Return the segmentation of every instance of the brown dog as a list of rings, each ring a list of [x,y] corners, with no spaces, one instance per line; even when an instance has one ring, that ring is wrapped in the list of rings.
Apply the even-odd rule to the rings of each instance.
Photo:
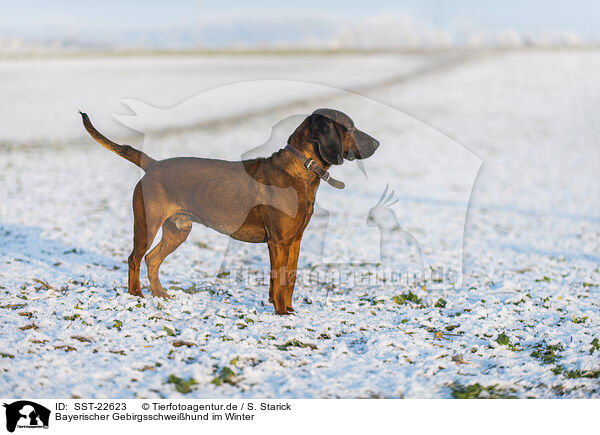
[[[271,269],[269,301],[273,303],[277,314],[293,313],[292,298],[296,276],[297,263],[302,235],[312,215],[316,192],[321,179],[338,188],[344,188],[343,183],[332,179],[326,170],[332,165],[339,165],[345,160],[363,159],[372,155],[379,145],[378,141],[355,127],[351,119],[342,112],[329,109],[318,109],[305,119],[289,138],[287,146],[270,157],[236,162],[199,158],[184,157],[156,161],[144,153],[129,146],[116,144],[103,136],[94,128],[86,114],[82,113],[83,124],[92,137],[103,146],[137,165],[146,172],[135,188],[133,196],[134,226],[134,247],[129,259],[129,294],[142,296],[139,279],[140,263],[162,225],[162,240],[146,257],[146,261],[151,290],[154,296],[169,297],[159,281],[158,270],[164,259],[186,240],[193,222],[198,222],[241,241],[268,244]]]

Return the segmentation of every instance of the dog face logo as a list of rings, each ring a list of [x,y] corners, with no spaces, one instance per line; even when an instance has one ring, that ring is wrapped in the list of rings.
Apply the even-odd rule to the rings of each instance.
[[[50,410],[34,402],[28,401],[17,401],[10,404],[4,404],[6,416],[6,427],[9,432],[14,432],[16,428],[48,428],[49,426]]]

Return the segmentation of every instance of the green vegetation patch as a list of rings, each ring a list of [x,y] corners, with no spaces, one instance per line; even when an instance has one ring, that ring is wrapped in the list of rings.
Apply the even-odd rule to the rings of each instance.
[[[168,336],[175,336],[179,335],[179,331],[175,330],[172,329],[166,326],[162,326],[162,330],[166,332]]]
[[[579,370],[581,369],[573,370],[565,370],[563,366],[558,365],[551,370],[556,375],[562,374],[565,378],[569,379],[586,378],[592,379],[596,379],[600,378],[600,369],[592,370]]]
[[[572,319],[573,323],[577,324],[581,324],[585,323],[588,318],[588,316],[580,317],[576,317],[573,315],[572,314]]]
[[[121,330],[123,326],[123,322],[119,320],[115,319],[112,328],[114,328],[118,330],[118,331],[122,331]]]
[[[500,388],[496,385],[487,386],[483,386],[477,383],[465,386],[455,383],[450,386],[453,398],[460,399],[506,399],[517,398],[515,388]]]
[[[187,394],[191,392],[193,386],[197,385],[197,381],[191,377],[185,380],[174,375],[170,375],[168,379],[167,383],[173,384],[176,390],[177,391],[183,394]]]
[[[504,346],[513,351],[519,351],[523,350],[519,343],[512,343],[509,336],[503,331],[504,332],[500,333],[496,339],[496,341],[499,345]]]
[[[302,342],[296,339],[292,339],[294,340],[290,340],[285,343],[281,345],[275,347],[279,350],[285,351],[290,350],[288,349],[292,347],[305,348],[309,348],[312,350],[317,350],[317,346],[315,344]]]
[[[590,354],[593,354],[595,350],[596,351],[600,351],[600,343],[598,339],[599,338],[594,338],[591,342]]]
[[[506,332],[501,332],[503,333],[499,334],[496,340],[497,343],[504,346],[508,345],[510,342],[509,336],[504,333]]]
[[[559,343],[554,345],[550,345],[544,342],[534,345],[533,348],[535,349],[531,354],[532,357],[538,359],[544,364],[553,364],[557,362],[561,357],[560,353],[564,350],[563,346]]]
[[[394,296],[392,301],[399,305],[403,305],[410,302],[419,305],[423,305],[422,298],[420,298],[415,294],[410,291],[407,293],[403,294]]]
[[[225,383],[227,384],[234,385],[236,384],[235,378],[236,374],[232,369],[227,366],[223,366],[220,370],[217,370],[217,375],[212,379],[211,383],[217,386],[219,386]]]

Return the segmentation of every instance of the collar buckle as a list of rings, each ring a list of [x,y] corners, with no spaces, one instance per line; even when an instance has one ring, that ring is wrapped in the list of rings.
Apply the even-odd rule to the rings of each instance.
[[[318,162],[310,158],[308,158],[304,155],[298,150],[288,144],[285,148],[289,152],[300,160],[304,160],[303,165],[306,169],[313,173],[319,178],[326,182],[332,186],[338,189],[343,189],[345,186],[343,182],[333,179],[327,170],[320,166]]]
[[[313,171],[314,173],[315,168],[318,167],[318,163],[315,160],[308,158],[304,164],[304,165],[307,169]]]

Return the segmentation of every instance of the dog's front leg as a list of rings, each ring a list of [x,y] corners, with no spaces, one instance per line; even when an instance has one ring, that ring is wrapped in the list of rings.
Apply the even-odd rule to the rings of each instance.
[[[290,251],[290,244],[281,244],[272,242],[268,242],[269,253],[271,269],[270,279],[269,298],[273,303],[276,313],[280,315],[289,314],[286,305],[285,297],[288,281],[288,259]]]
[[[287,267],[287,280],[285,288],[285,300],[286,310],[291,313],[295,311],[292,305],[292,298],[296,280],[297,272],[297,265],[300,248],[301,240],[301,234],[298,238],[293,241],[290,247],[289,252]]]

